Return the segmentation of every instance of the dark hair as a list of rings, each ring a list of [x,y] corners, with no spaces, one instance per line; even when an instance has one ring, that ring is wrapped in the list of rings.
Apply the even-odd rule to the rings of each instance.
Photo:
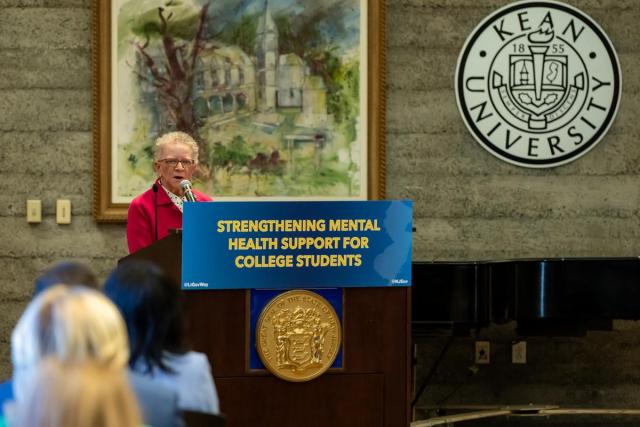
[[[149,373],[155,366],[170,373],[170,369],[163,361],[163,351],[167,350],[176,353],[181,353],[185,351],[183,343],[183,326],[179,287],[156,265],[150,262],[136,260],[120,264],[107,279],[104,286],[104,292],[119,309],[125,321],[129,335],[130,355],[129,366],[134,368],[140,360]]]
[[[91,270],[83,264],[73,261],[62,261],[55,264],[38,277],[35,281],[34,296],[55,285],[61,284],[69,286],[83,286],[95,289],[99,289],[99,284],[95,276]]]

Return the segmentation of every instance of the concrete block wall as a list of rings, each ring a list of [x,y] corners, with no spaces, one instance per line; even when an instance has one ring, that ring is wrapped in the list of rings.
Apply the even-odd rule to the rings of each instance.
[[[623,79],[623,93],[618,116],[606,138],[589,153],[573,163],[553,169],[532,170],[511,165],[492,156],[473,140],[460,117],[454,95],[454,74],[457,58],[467,37],[478,23],[491,12],[510,1],[464,0],[402,0],[388,2],[388,115],[387,130],[388,173],[387,190],[390,198],[413,198],[415,214],[414,258],[421,260],[463,260],[526,257],[597,256],[626,256],[640,253],[639,203],[640,199],[640,146],[636,143],[640,130],[636,115],[640,107],[638,72],[640,38],[635,30],[640,13],[640,4],[635,1],[574,0],[568,2],[592,16],[607,32],[619,54]]]
[[[458,54],[469,32],[492,10],[506,4],[507,0],[387,0],[387,134],[388,198],[412,198],[415,202],[415,260],[462,260],[554,256],[628,256],[640,253],[638,202],[640,197],[640,122],[635,117],[640,108],[638,69],[640,1],[632,0],[568,0],[595,18],[612,39],[620,57],[623,75],[623,94],[619,114],[607,137],[594,150],[574,163],[551,170],[529,170],[509,165],[488,154],[469,135],[457,111],[453,90],[453,75]],[[34,277],[57,259],[70,258],[89,263],[102,278],[126,252],[123,225],[96,225],[91,216],[92,155],[90,61],[91,0],[0,0],[0,183],[0,377],[10,376],[9,333],[29,298]],[[515,368],[502,357],[467,379],[467,368],[472,362],[474,337],[456,340],[419,405],[425,407],[436,403],[464,380],[466,384],[447,401],[462,404],[539,403],[636,405],[632,392],[639,381],[634,364],[640,357],[636,322],[617,323],[616,331],[593,334],[577,339],[557,338],[531,339],[530,364]],[[512,324],[480,332],[479,337],[491,339],[500,353],[516,335]],[[443,342],[435,340],[419,345],[418,382]],[[55,199],[71,198],[73,214],[71,226],[55,225]],[[25,207],[28,197],[43,200],[43,224],[26,224]],[[604,345],[610,357],[601,358]]]
[[[126,255],[126,245],[123,225],[97,225],[91,217],[92,201],[91,70],[90,66],[91,0],[0,0],[0,128],[0,332],[0,380],[10,376],[10,358],[9,347],[10,333],[31,294],[34,278],[54,262],[63,259],[76,259],[89,265],[104,278],[119,257]],[[71,199],[73,222],[69,225],[56,225],[55,220],[55,199]],[[43,223],[29,225],[26,221],[26,199],[42,199]]]
[[[585,337],[518,337],[514,331],[516,325],[512,323],[489,328],[469,337],[454,338],[415,407],[415,418],[420,419],[446,413],[456,413],[463,408],[479,410],[499,406],[547,405],[569,408],[639,409],[640,401],[637,362],[640,356],[640,335],[637,322],[615,321],[613,331],[589,331]],[[469,426],[522,426],[561,425],[565,427],[583,427],[639,426],[640,420],[638,416],[617,417],[592,415],[587,417],[563,416],[536,418],[512,418],[501,420],[492,419],[477,423],[468,423]],[[448,337],[427,338],[417,346],[416,356],[418,363],[415,379],[419,387],[447,343]],[[474,365],[474,343],[475,339],[491,341],[491,363],[487,365]],[[527,343],[527,364],[511,364],[511,346],[514,339],[524,339]]]
[[[640,150],[639,93],[640,35],[636,30],[640,12],[640,2],[629,0],[567,0],[593,17],[606,31],[617,50],[622,70],[623,92],[618,117],[603,142],[575,162],[554,169],[532,170],[513,166],[490,155],[471,137],[458,113],[454,92],[454,74],[457,58],[468,35],[481,20],[508,0],[400,0],[389,2],[387,59],[388,75],[387,133],[388,197],[414,199],[414,260],[467,260],[533,257],[627,256],[640,255]],[[541,404],[598,407],[639,407],[637,363],[640,358],[639,323],[615,321],[613,331],[593,331],[582,337],[518,337],[515,324],[495,326],[474,333],[469,337],[455,338],[417,405],[416,417],[424,418],[434,406],[452,406]],[[416,347],[416,384],[421,384],[447,340],[443,337],[422,340]],[[492,344],[492,364],[474,366],[474,340],[489,340]],[[529,362],[525,365],[511,365],[511,341],[527,339]],[[543,424],[582,425],[565,419],[545,419]],[[611,425],[611,419],[600,422],[591,417],[589,425]],[[623,425],[640,425],[640,418],[633,418]],[[481,425],[503,425],[493,421]],[[536,419],[528,426],[543,422]]]

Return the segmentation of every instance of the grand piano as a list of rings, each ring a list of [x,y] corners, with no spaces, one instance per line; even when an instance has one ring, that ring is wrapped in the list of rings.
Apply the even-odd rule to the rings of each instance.
[[[469,334],[471,330],[508,322],[516,322],[518,334],[522,336],[584,336],[588,330],[612,330],[613,319],[640,319],[640,258],[557,258],[464,262],[412,262],[412,332],[414,344],[435,335],[461,336]],[[639,425],[640,409],[534,407],[502,407],[498,406],[488,409],[471,411],[460,408],[452,412],[439,407],[440,416],[413,422],[411,427],[426,427],[444,425],[506,426],[511,425],[544,425],[552,415],[562,415],[564,420],[580,425],[601,420],[603,425]],[[446,352],[447,344],[416,391],[412,406],[416,404]]]
[[[640,319],[640,258],[557,258],[464,262],[413,262],[412,276],[412,331],[414,338],[434,334],[451,333],[455,335],[467,334],[471,329],[513,321],[517,322],[518,332],[523,335],[582,335],[589,330],[606,330],[611,328],[612,319]]]

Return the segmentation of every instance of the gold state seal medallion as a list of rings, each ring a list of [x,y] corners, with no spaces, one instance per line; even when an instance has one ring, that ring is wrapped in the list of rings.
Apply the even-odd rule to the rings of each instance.
[[[321,295],[305,290],[292,290],[279,295],[270,301],[263,310],[258,320],[256,330],[256,343],[259,356],[268,370],[279,378],[294,382],[302,382],[311,380],[321,375],[331,366],[337,355],[341,342],[341,327],[339,319],[333,307]]]

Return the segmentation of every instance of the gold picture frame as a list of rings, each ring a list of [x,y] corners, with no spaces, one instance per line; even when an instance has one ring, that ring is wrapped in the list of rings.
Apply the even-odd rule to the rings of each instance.
[[[114,179],[112,171],[113,164],[112,115],[112,0],[93,0],[92,54],[93,160],[93,217],[98,222],[125,222],[129,203],[116,202],[113,197]],[[367,75],[366,112],[360,112],[360,119],[366,114],[367,131],[366,152],[366,198],[373,199],[385,199],[385,138],[386,100],[385,95],[386,75],[385,52],[385,0],[360,0],[367,8]]]

